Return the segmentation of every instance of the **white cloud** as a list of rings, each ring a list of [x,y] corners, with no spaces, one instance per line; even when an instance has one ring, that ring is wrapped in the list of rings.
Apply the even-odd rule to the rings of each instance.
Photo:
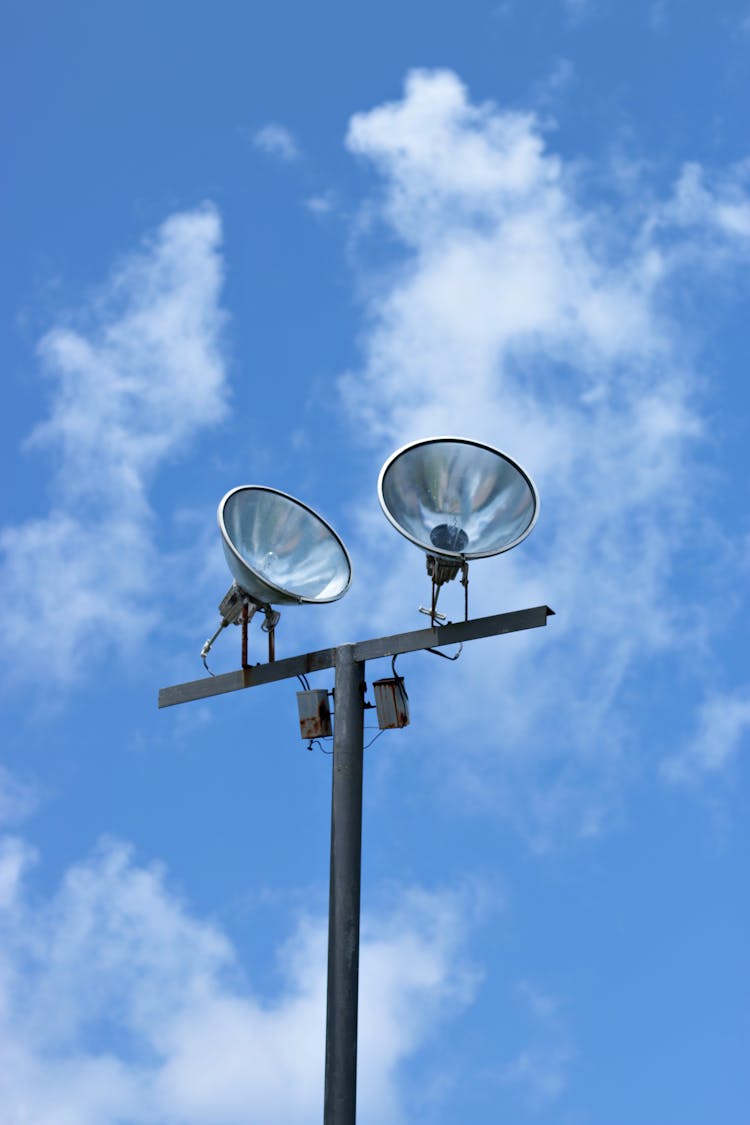
[[[11,836],[0,837],[0,910],[12,909],[18,897],[21,880],[26,871],[34,863],[35,853],[22,839]]]
[[[336,198],[334,193],[330,189],[318,195],[309,197],[304,200],[304,205],[311,213],[317,217],[321,217],[333,211],[336,206]]]
[[[564,1093],[567,1085],[567,1073],[572,1054],[564,1047],[543,1048],[525,1049],[504,1069],[501,1078],[502,1083],[516,1088],[530,1109],[536,1110],[558,1101]]]
[[[279,123],[271,122],[263,126],[254,134],[253,141],[256,148],[265,153],[286,162],[294,162],[300,154],[297,142],[290,130]]]
[[[34,787],[15,776],[5,767],[0,764],[0,827],[4,828],[23,820],[31,813],[36,804],[36,793]]]
[[[665,777],[674,782],[696,781],[708,775],[723,773],[737,757],[743,743],[750,735],[750,687],[744,687],[736,691],[711,695],[702,702],[698,715],[698,728],[694,737],[686,746],[665,761],[662,768]]]
[[[540,109],[553,105],[559,105],[561,97],[566,89],[575,81],[575,68],[571,60],[565,57],[559,57],[545,78],[535,85],[534,101]]]
[[[526,980],[519,984],[518,991],[529,1013],[533,1026],[533,1043],[519,1052],[500,1072],[500,1082],[515,1089],[523,1102],[529,1109],[535,1111],[559,1101],[568,1087],[570,1067],[576,1055],[560,1014],[560,1003],[558,999],[540,990]]]
[[[541,489],[542,511],[537,530],[517,552],[472,568],[473,612],[549,602],[559,613],[545,633],[467,649],[447,680],[431,669],[437,688],[432,708],[444,747],[461,734],[462,754],[449,756],[477,800],[522,821],[539,844],[553,824],[567,818],[583,836],[597,832],[619,790],[619,759],[627,724],[620,693],[629,676],[656,651],[683,646],[682,607],[672,590],[679,550],[696,536],[701,470],[696,456],[702,425],[691,368],[697,341],[669,314],[673,280],[690,250],[693,268],[716,269],[745,252],[739,239],[747,203],[736,175],[710,196],[711,205],[683,173],[673,199],[650,203],[641,183],[613,183],[623,194],[617,206],[602,201],[600,181],[589,191],[586,170],[550,152],[535,116],[472,103],[454,73],[416,71],[409,75],[403,99],[356,115],[350,122],[347,146],[379,171],[381,194],[368,204],[368,235],[376,218],[403,244],[402,259],[378,280],[363,267],[367,320],[362,368],[342,380],[341,390],[353,427],[384,455],[408,440],[441,432],[471,436],[506,449],[531,471]],[[380,618],[401,628],[412,599],[406,580],[408,554],[383,535],[371,540],[364,573],[389,575],[378,600]],[[502,715],[500,744],[495,723],[482,733],[475,715]],[[371,601],[362,601],[362,620],[373,626]],[[693,490],[683,488],[689,466]]]
[[[158,467],[183,449],[199,428],[216,423],[224,416],[227,392],[220,344],[223,316],[218,303],[222,277],[219,216],[210,206],[169,217],[140,250],[123,259],[87,311],[83,326],[61,325],[42,338],[38,354],[53,386],[49,417],[30,434],[28,450],[53,457],[53,505],[48,513],[0,530],[3,647],[12,677],[35,674],[43,664],[46,678],[63,682],[74,678],[85,660],[112,645],[129,646],[141,639],[156,619],[154,521],[147,492]]]
[[[11,840],[0,855],[4,957],[0,977],[0,1027],[6,1062],[0,1076],[0,1096],[7,1125],[111,1125],[120,1120],[165,1125],[244,1125],[249,1121],[303,1124],[319,1120],[322,1102],[325,1006],[326,928],[321,918],[303,918],[279,955],[284,990],[273,998],[261,998],[240,974],[233,949],[221,931],[192,917],[166,886],[161,869],[138,867],[123,845],[105,843],[91,859],[69,870],[58,893],[45,904],[29,905],[20,876],[26,859],[23,845]],[[438,1024],[471,1000],[474,978],[461,954],[466,925],[460,897],[414,890],[404,892],[392,912],[364,919],[361,966],[359,1101],[362,1124],[405,1120],[398,1078],[398,1065],[433,1035]]]
[[[750,161],[743,161],[722,176],[708,176],[702,167],[695,163],[689,163],[684,166],[675,187],[674,197],[664,210],[664,220],[684,226],[700,227],[728,239],[738,239],[745,244],[746,251],[750,246],[750,199],[747,194],[750,183]]]

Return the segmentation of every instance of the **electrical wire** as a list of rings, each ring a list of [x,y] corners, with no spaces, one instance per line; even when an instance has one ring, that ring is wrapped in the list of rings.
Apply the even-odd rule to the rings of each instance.
[[[321,753],[330,756],[333,754],[333,750],[326,750],[320,738],[314,738],[309,740],[307,747],[308,751],[312,752],[316,744]]]
[[[333,756],[333,750],[327,750],[324,746],[322,740],[318,738],[308,740],[307,749],[311,753],[316,746],[324,754],[328,756]],[[367,743],[363,746],[363,750],[369,749],[381,735],[385,733],[385,729],[380,729],[376,735]],[[373,727],[367,727],[364,729],[376,729]]]
[[[447,660],[454,661],[458,659],[461,654],[463,647],[463,642],[459,642],[459,646],[457,652],[450,656],[436,648],[427,647],[424,651],[428,652]],[[467,579],[465,587],[466,595],[468,600],[468,567],[467,568]],[[438,630],[444,626],[433,620],[433,624]],[[395,674],[395,657],[392,665]],[[453,623],[446,620],[445,625],[449,625]],[[468,615],[468,601],[466,603],[466,611]]]
[[[460,642],[458,650],[456,653],[450,656],[435,648],[426,648],[424,651],[428,652],[447,660],[454,661],[458,659],[461,654],[463,647],[463,642]]]
[[[405,687],[404,677],[399,675],[396,669],[396,661],[399,654],[395,654],[392,658],[391,665],[393,678],[398,680],[401,689],[406,699],[408,700],[408,694]]]

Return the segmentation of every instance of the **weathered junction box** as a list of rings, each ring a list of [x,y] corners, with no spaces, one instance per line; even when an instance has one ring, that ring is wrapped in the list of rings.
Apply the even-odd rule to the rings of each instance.
[[[298,711],[301,737],[306,740],[331,736],[332,730],[328,690],[313,689],[297,692]]]
[[[398,677],[376,680],[372,685],[377,713],[378,725],[381,730],[402,728],[409,724],[409,711],[408,696],[406,692],[403,679]]]

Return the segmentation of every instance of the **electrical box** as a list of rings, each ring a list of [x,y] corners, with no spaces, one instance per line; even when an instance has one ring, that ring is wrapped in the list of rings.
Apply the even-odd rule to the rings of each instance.
[[[331,736],[332,730],[328,691],[315,689],[297,692],[297,697],[301,737],[306,740]]]
[[[403,679],[399,677],[378,680],[372,684],[378,721],[378,725],[381,730],[402,728],[409,724],[409,713],[408,696],[406,692]]]

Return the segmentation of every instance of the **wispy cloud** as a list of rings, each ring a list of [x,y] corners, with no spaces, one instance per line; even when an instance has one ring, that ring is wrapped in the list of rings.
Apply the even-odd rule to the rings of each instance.
[[[300,1125],[319,1120],[323,1086],[326,926],[320,917],[303,917],[279,955],[284,987],[273,999],[261,998],[241,976],[229,940],[213,926],[194,918],[168,888],[160,868],[138,866],[124,846],[105,842],[89,860],[69,869],[56,896],[30,910],[22,876],[29,859],[22,845],[11,840],[0,853],[0,893],[6,901],[1,923],[6,962],[0,978],[0,1029],[4,1053],[0,1097],[9,1121],[31,1120],[37,1125],[87,1125],[104,1121],[193,1125],[242,1125],[249,1120]],[[474,982],[462,949],[467,927],[456,896],[409,889],[397,897],[392,910],[363,920],[359,1105],[363,1124],[404,1120],[398,1067],[445,1018],[471,1000]]]
[[[253,137],[253,142],[256,148],[268,155],[286,162],[292,162],[299,158],[300,152],[298,144],[292,132],[284,126],[275,122],[270,122],[256,131]]]
[[[565,1091],[567,1084],[567,1071],[572,1056],[566,1047],[538,1047],[523,1050],[504,1070],[501,1077],[503,1084],[516,1088],[527,1106],[531,1109],[536,1110],[549,1105],[559,1100]]]
[[[38,356],[53,388],[49,416],[28,439],[28,449],[53,461],[53,504],[48,512],[0,530],[3,650],[12,678],[33,674],[43,661],[46,676],[61,683],[74,679],[83,662],[111,646],[129,646],[146,634],[157,618],[154,577],[157,558],[148,489],[158,468],[182,450],[197,431],[222,419],[225,411],[227,391],[220,341],[224,317],[219,305],[222,271],[219,216],[209,207],[172,215],[140,249],[122,260],[77,324],[60,324],[41,340]],[[32,601],[34,628],[28,627]]]
[[[694,504],[701,477],[698,451],[704,426],[692,368],[698,341],[669,310],[689,256],[693,276],[729,266],[747,252],[742,235],[748,201],[738,169],[719,179],[684,170],[668,199],[654,201],[638,182],[612,184],[621,194],[617,208],[601,202],[600,184],[589,190],[585,171],[549,151],[535,116],[472,103],[454,73],[416,71],[408,79],[403,98],[352,118],[347,146],[379,172],[383,192],[368,204],[368,227],[360,244],[368,317],[363,366],[340,383],[353,424],[384,454],[412,438],[441,433],[466,434],[505,448],[532,472],[541,488],[542,516],[536,532],[516,553],[472,570],[475,610],[549,602],[559,613],[546,635],[497,644],[490,659],[472,648],[452,670],[451,688],[435,673],[441,740],[472,728],[473,737],[453,766],[471,787],[476,755],[474,798],[526,820],[526,828],[540,843],[559,819],[577,821],[580,834],[598,832],[618,786],[618,761],[629,723],[620,695],[625,682],[650,654],[683,644],[682,607],[672,592],[677,553],[695,534],[701,514]],[[366,566],[387,577],[378,612],[401,621],[411,599],[392,542],[380,557],[373,536]],[[403,245],[402,259],[379,278],[368,272],[366,235],[380,224]],[[472,718],[477,712],[503,716],[501,746],[494,726],[483,735]],[[689,465],[695,486],[689,494],[683,486]]]
[[[20,887],[25,874],[35,861],[36,855],[32,848],[22,839],[14,836],[5,836],[0,839],[0,910],[12,911],[17,903]]]
[[[523,1103],[533,1112],[559,1101],[567,1089],[570,1069],[575,1053],[561,1017],[559,1000],[525,981],[520,983],[518,992],[531,1018],[533,1029],[533,1043],[520,1051],[500,1072],[500,1082],[516,1090]]]
[[[561,98],[565,90],[569,88],[575,80],[575,68],[571,60],[561,56],[556,61],[546,76],[536,84],[534,92],[534,101],[541,110],[553,106],[559,106]]]
[[[5,828],[24,820],[35,808],[37,801],[37,794],[34,786],[21,780],[0,764],[0,827]]]
[[[305,207],[313,214],[319,217],[328,214],[334,210],[337,202],[335,194],[332,190],[328,190],[320,194],[309,197],[304,200]]]
[[[687,227],[700,228],[720,238],[729,239],[737,238],[748,248],[750,244],[750,199],[747,192],[750,187],[750,160],[746,160],[720,175],[710,175],[697,163],[689,163],[684,166],[676,184],[673,197],[663,211],[661,220]]]
[[[750,687],[745,686],[735,691],[711,695],[702,702],[698,714],[697,730],[692,740],[663,763],[664,776],[674,782],[697,782],[709,775],[721,774],[735,761],[744,741],[750,745]]]

